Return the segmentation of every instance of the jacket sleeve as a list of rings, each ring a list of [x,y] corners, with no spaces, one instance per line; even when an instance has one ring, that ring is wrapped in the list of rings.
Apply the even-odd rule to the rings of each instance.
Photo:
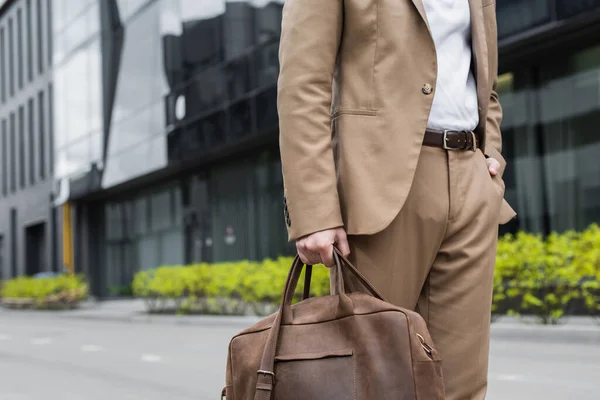
[[[290,241],[315,232],[343,226],[336,180],[331,128],[332,83],[341,36],[343,13],[341,0],[287,0],[283,8],[282,29],[279,52],[280,68],[278,83],[278,108],[280,132],[280,145],[286,209],[286,221]]]
[[[502,155],[502,139],[500,127],[503,115],[503,111],[498,98],[497,89],[497,84],[498,80],[496,76],[493,83],[488,110],[486,125],[486,138],[485,151],[486,155],[499,161],[500,165],[500,169],[498,174],[501,178],[506,167],[506,161]]]

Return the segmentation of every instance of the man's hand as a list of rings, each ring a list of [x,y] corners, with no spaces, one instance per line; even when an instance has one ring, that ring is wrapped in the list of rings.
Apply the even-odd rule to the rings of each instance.
[[[500,164],[496,159],[492,158],[487,158],[486,161],[490,175],[495,177],[498,173],[500,168]]]
[[[346,233],[342,227],[314,233],[297,240],[296,245],[298,253],[302,261],[306,264],[312,265],[319,264],[323,264],[329,267],[334,266],[333,252],[333,245],[335,244],[342,254],[346,257],[350,252]]]

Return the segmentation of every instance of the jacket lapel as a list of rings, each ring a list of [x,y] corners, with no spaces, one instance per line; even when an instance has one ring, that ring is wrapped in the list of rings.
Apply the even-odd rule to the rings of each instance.
[[[477,95],[479,106],[480,125],[485,121],[482,121],[483,115],[482,111],[486,109],[489,99],[486,93],[489,93],[488,86],[488,53],[482,5],[481,0],[469,0],[471,16],[472,42],[472,47],[473,61],[475,68],[475,77],[477,85]]]
[[[429,25],[425,9],[423,4],[423,0],[412,0],[413,3],[416,8],[421,16],[427,27],[429,31]]]

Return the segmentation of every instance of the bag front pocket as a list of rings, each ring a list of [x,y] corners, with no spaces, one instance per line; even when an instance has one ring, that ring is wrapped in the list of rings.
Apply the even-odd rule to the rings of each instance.
[[[276,357],[274,396],[274,400],[310,400],[321,399],[356,400],[355,362],[353,349],[342,349],[328,351],[282,355]]]

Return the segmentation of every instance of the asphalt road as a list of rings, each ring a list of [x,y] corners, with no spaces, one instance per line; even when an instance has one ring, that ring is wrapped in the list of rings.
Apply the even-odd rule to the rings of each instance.
[[[213,324],[209,326],[118,322],[63,318],[50,314],[0,313],[0,400],[119,400],[123,399],[158,400],[205,400],[218,399],[224,380],[226,351],[229,338],[244,327],[243,323]],[[600,346],[574,343],[556,344],[544,344],[533,341],[504,341],[493,341],[488,400],[597,400],[600,386]]]

